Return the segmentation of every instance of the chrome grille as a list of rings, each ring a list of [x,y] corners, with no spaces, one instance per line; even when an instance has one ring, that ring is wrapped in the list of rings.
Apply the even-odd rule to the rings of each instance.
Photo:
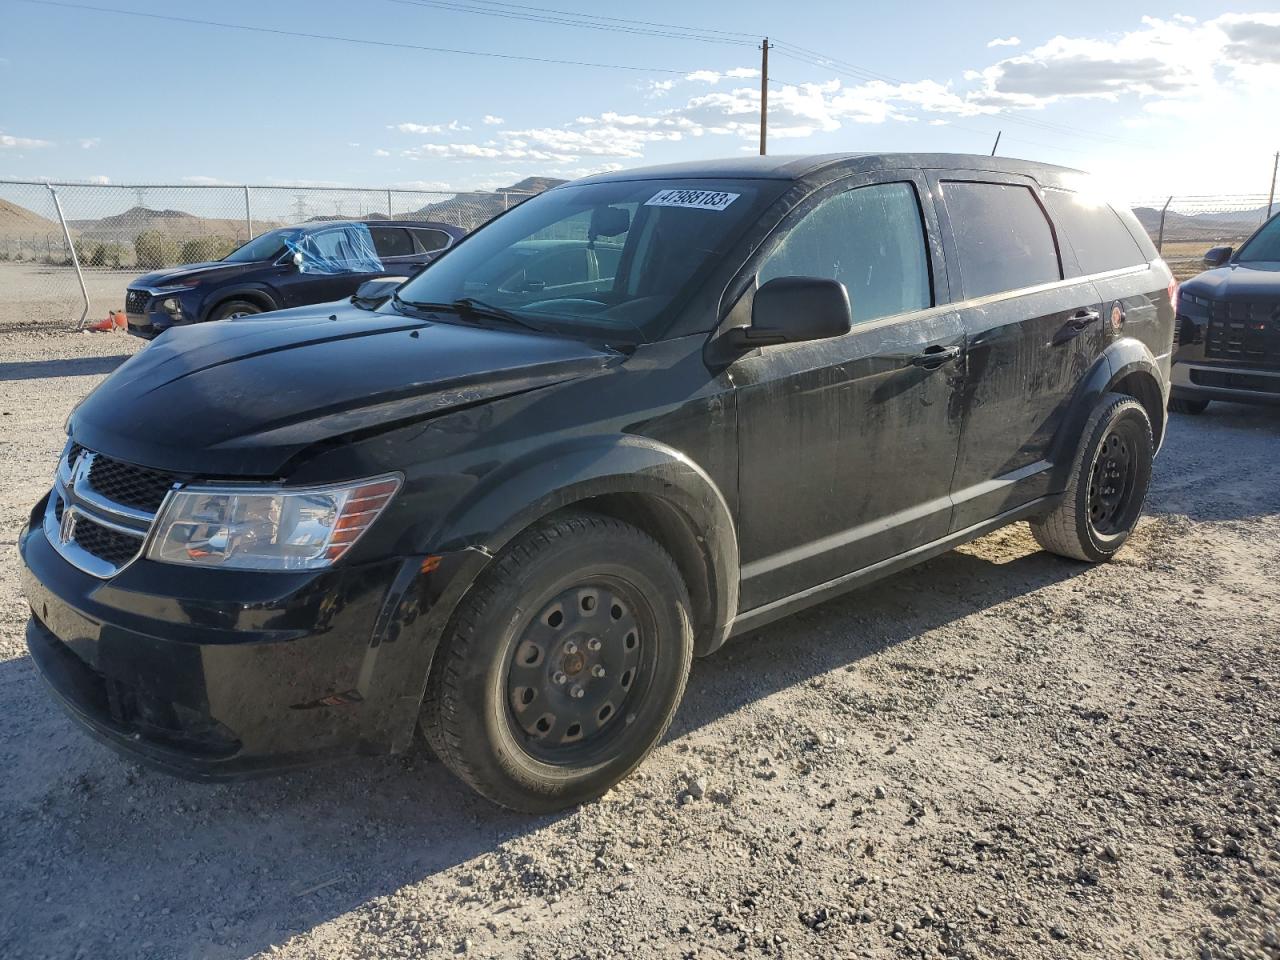
[[[72,441],[60,461],[54,487],[45,513],[44,528],[49,541],[69,563],[97,577],[110,577],[137,558],[166,495],[179,479],[174,475],[132,465],[96,454]]]

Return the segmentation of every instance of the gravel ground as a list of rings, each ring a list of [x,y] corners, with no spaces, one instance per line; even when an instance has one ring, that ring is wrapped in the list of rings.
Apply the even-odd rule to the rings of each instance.
[[[25,513],[47,486],[69,408],[137,344],[123,335],[31,334],[0,333],[0,539],[0,700],[9,706],[0,735],[0,954],[7,958],[431,957],[457,955],[532,958],[641,957],[1280,957],[1280,670],[1275,653],[1280,612],[1280,411],[1216,404],[1201,418],[1176,417],[1157,467],[1148,518],[1116,563],[1094,569],[1039,553],[1024,525],[1016,525],[885,582],[784,621],[696,663],[684,705],[667,740],[639,772],[599,802],[562,816],[529,819],[499,810],[470,794],[423,754],[363,761],[283,778],[220,786],[189,785],[125,762],[82,734],[50,704],[24,651],[13,546]]]

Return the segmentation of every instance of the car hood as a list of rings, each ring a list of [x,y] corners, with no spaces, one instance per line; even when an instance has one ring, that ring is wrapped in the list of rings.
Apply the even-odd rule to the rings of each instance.
[[[230,278],[239,274],[263,268],[265,262],[230,263],[218,261],[189,264],[145,274],[135,279],[129,286],[154,288],[180,285],[198,279],[202,280],[215,276],[219,279]]]
[[[1181,289],[1192,295],[1221,300],[1229,299],[1250,300],[1280,300],[1280,262],[1256,262],[1252,263],[1235,263],[1206,271],[1183,283]]]
[[[353,433],[402,425],[458,408],[579,378],[602,370],[621,359],[621,354],[572,339],[409,318],[329,303],[310,315],[173,328],[122,365],[74,411],[68,427],[75,441],[111,457],[158,469],[209,476],[280,476],[286,464],[309,446]]]

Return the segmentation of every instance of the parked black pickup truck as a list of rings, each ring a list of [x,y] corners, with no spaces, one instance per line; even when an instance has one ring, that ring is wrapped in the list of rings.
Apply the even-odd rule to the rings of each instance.
[[[1229,245],[1210,249],[1203,260],[1211,268],[1181,285],[1178,299],[1177,348],[1173,363],[1171,411],[1194,414],[1202,413],[1214,399],[1248,403],[1280,404],[1280,213],[1267,221],[1235,252]]]
[[[523,811],[551,810],[596,797],[636,767],[662,736],[680,703],[692,657],[711,654],[728,639],[1022,519],[1046,549],[1079,561],[1107,561],[1137,524],[1164,429],[1173,318],[1171,274],[1129,212],[1086,200],[1080,176],[1058,168],[991,157],[870,154],[730,160],[612,173],[554,188],[483,226],[373,309],[355,303],[199,326],[160,339],[118,369],[74,411],[55,481],[20,536],[32,657],[57,699],[87,728],[113,746],[184,776],[214,779],[285,769],[336,756],[406,750],[420,728],[446,765],[487,797]]]

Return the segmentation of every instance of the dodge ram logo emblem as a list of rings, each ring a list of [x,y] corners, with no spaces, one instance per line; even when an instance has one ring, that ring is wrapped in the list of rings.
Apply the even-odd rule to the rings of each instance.
[[[59,531],[59,539],[62,544],[67,544],[73,539],[75,531],[77,513],[68,508],[64,508]]]

